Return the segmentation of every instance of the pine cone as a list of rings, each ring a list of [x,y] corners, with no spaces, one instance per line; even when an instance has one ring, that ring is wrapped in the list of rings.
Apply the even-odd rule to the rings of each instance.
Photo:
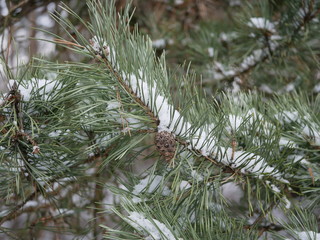
[[[175,138],[173,134],[168,132],[162,131],[163,132],[158,132],[155,137],[155,143],[158,150],[161,155],[164,156],[167,161],[170,161],[174,156],[176,148],[176,143]]]

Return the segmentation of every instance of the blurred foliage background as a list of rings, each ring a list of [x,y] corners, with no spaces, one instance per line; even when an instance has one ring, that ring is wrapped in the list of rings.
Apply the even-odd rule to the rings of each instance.
[[[292,39],[286,38],[292,29],[289,23],[296,17],[296,12],[300,1],[289,2],[282,0],[248,1],[234,0],[148,0],[133,0],[133,18],[130,24],[139,26],[139,30],[152,38],[154,47],[159,55],[165,50],[169,69],[182,73],[191,69],[197,73],[198,80],[210,94],[220,90],[234,89],[261,91],[266,94],[290,92],[297,88],[317,93],[319,87],[314,88],[320,79],[319,66],[319,39],[313,34],[318,34],[317,27],[318,17],[312,17],[310,26],[308,18],[301,26],[306,34],[293,34]],[[59,1],[51,1],[29,0],[19,1],[1,0],[0,33],[2,33],[1,44],[1,53],[12,65],[16,65],[15,55],[19,54],[19,61],[28,62],[31,56],[40,56],[51,57],[59,61],[72,61],[78,57],[70,51],[42,41],[34,40],[43,38],[53,40],[51,36],[37,30],[39,28],[52,32],[59,36],[65,35],[62,29],[50,18],[50,14],[57,11],[67,18],[68,13],[58,7]],[[269,48],[273,44],[281,45],[261,61],[254,63],[247,69],[231,74],[230,69],[241,65],[252,52],[257,49]],[[252,16],[263,17],[275,25],[275,32],[269,32],[259,28],[253,29],[247,24]],[[85,1],[62,1],[68,5],[85,20],[89,18]],[[130,1],[118,0],[116,4],[119,12]],[[77,19],[71,19],[72,23],[78,26],[80,32],[85,30]],[[226,72],[230,74],[223,75]]]

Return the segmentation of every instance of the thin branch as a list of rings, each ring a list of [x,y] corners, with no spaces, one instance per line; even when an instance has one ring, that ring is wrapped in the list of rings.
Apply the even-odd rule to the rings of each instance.
[[[131,88],[131,87],[127,85],[118,72],[113,68],[111,64],[105,56],[101,54],[102,55],[98,55],[102,58],[110,72],[116,77],[118,81],[125,90],[125,91],[129,93],[132,98],[133,98],[135,102],[139,104],[149,117],[156,123],[160,122],[159,121],[159,120],[154,114],[150,108],[137,96]]]
[[[319,8],[314,11],[313,12],[313,7],[311,4],[308,9],[308,12],[305,13],[305,15],[299,24],[293,32],[289,38],[289,40],[282,44],[280,44],[272,48],[271,49],[270,42],[270,38],[266,35],[265,34],[266,40],[266,47],[259,50],[263,52],[262,53],[259,59],[255,59],[254,63],[249,64],[248,63],[246,67],[241,67],[245,60],[239,64],[241,65],[236,67],[231,67],[232,73],[226,74],[222,71],[218,73],[222,75],[222,76],[214,79],[221,81],[228,80],[233,81],[234,77],[239,77],[252,71],[256,66],[270,58],[270,56],[275,56],[278,51],[282,51],[283,49],[288,48],[292,45],[294,41],[294,37],[300,32],[303,27],[320,14],[320,8]],[[249,56],[250,58],[250,56],[254,57],[254,54]]]
[[[36,191],[35,189],[24,201],[17,205],[6,215],[0,219],[0,226],[5,222],[12,219],[16,217],[17,213],[26,203],[34,198],[39,190],[38,187]]]
[[[109,70],[117,79],[120,84],[131,96],[144,110],[157,125],[159,125],[159,119],[155,115],[151,109],[136,95],[129,85],[125,83],[125,81],[121,76],[116,69],[113,68],[111,63],[108,59],[106,55],[103,53],[98,53],[96,56],[98,59],[103,61],[106,65]],[[246,174],[241,172],[237,169],[233,169],[228,165],[214,158],[207,156],[203,155],[200,150],[192,148],[192,151],[197,154],[200,155],[212,163],[220,168],[221,168],[222,172],[229,174],[235,175],[235,174],[243,176],[247,175]],[[191,144],[189,143],[179,139],[177,136],[174,140],[187,147]],[[236,143],[232,143],[232,149],[234,150],[235,146],[233,145]],[[282,183],[284,182],[279,181]]]
[[[31,200],[40,192],[41,192],[41,188],[35,188],[33,192],[22,202],[14,207],[9,213],[1,218],[0,219],[0,226],[5,222],[15,218],[16,216],[20,215],[20,211],[27,202]],[[93,156],[89,157],[84,161],[80,161],[71,166],[70,168],[78,167],[78,166],[88,162],[97,161],[102,159],[108,156],[109,155],[109,151],[113,149],[113,146],[111,146],[105,150],[102,154],[97,154]],[[53,177],[52,179],[47,181],[47,185],[50,185],[54,183],[55,182],[59,181],[60,177]],[[44,188],[46,187],[44,186],[43,186]]]
[[[274,207],[278,205],[278,201],[277,203],[271,203],[269,207],[256,218],[256,220],[250,225],[245,227],[248,229],[254,228],[265,218],[266,214],[267,213],[271,211]]]
[[[144,103],[141,99],[133,90],[129,84],[127,84],[120,74],[112,65],[106,54],[102,51],[97,51],[95,56],[98,60],[103,61],[110,72],[115,76],[117,80],[127,93],[129,93],[135,102],[139,104],[155,123],[159,126],[160,122],[159,117],[156,116],[146,103]],[[233,174],[237,174],[243,176],[247,176],[247,174],[240,171],[238,167],[233,168],[225,162],[219,161],[219,159],[213,158],[208,155],[202,154],[201,150],[197,149],[192,146],[192,151],[203,157],[215,165],[222,169],[223,173]],[[185,146],[189,146],[193,143],[179,140],[177,136],[174,140]],[[287,184],[287,183],[276,177],[273,178],[282,184]],[[235,149],[234,143],[232,143],[233,155],[235,154],[234,147]],[[269,177],[273,177],[270,174]],[[189,147],[186,148],[189,149]]]

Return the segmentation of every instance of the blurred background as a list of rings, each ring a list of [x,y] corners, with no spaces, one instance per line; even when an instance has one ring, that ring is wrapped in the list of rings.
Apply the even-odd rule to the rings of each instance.
[[[184,72],[180,65],[184,63],[192,62],[192,68],[201,72],[209,70],[205,65],[213,60],[219,53],[215,50],[213,45],[217,40],[228,49],[228,43],[233,37],[234,33],[223,33],[226,26],[234,24],[234,12],[238,12],[242,0],[133,0],[132,5],[133,19],[130,25],[138,24],[140,31],[152,37],[154,47],[159,55],[165,50],[170,69]],[[42,57],[59,61],[80,61],[79,56],[64,48],[58,47],[53,43],[47,42],[53,40],[53,36],[46,33],[47,31],[66,38],[64,31],[49,15],[56,11],[64,17],[68,17],[68,13],[59,6],[60,1],[44,0],[0,0],[0,47],[2,56],[10,67],[28,63],[33,56]],[[89,22],[89,18],[85,1],[77,0],[63,1],[85,20]],[[126,0],[117,0],[116,5],[119,12],[130,1]],[[80,32],[86,31],[76,19],[71,19],[72,23],[78,26]],[[7,77],[2,74],[0,87],[4,88]],[[47,41],[39,41],[43,38]]]
[[[159,56],[165,51],[168,67],[176,73],[184,73],[188,70],[196,71],[199,84],[203,86],[206,92],[210,95],[219,90],[232,91],[246,90],[262,92],[267,95],[275,93],[283,93],[301,89],[316,93],[320,91],[319,53],[319,40],[317,27],[310,26],[307,17],[307,9],[298,9],[306,5],[308,1],[265,0],[261,1],[224,0],[132,0],[132,7],[133,17],[131,23],[132,27],[137,24],[141,32],[149,35],[153,41],[153,45]],[[0,0],[0,41],[1,55],[10,66],[14,67],[21,63],[27,63],[32,56],[43,57],[60,61],[80,61],[79,56],[64,48],[58,47],[52,43],[39,40],[53,41],[53,36],[46,33],[46,31],[68,38],[59,25],[49,15],[56,11],[64,17],[68,17],[68,13],[59,6],[60,1],[40,0]],[[68,5],[85,20],[90,21],[85,1],[75,0],[61,1]],[[269,52],[267,57],[255,62],[255,57],[267,48]],[[119,12],[130,1],[126,0],[117,0],[116,5]],[[258,25],[261,19],[267,20],[274,29],[268,29]],[[71,22],[78,26],[79,31],[84,33],[85,29],[77,19],[71,18]],[[310,20],[311,25],[316,26],[319,21],[319,16],[313,16]],[[298,29],[309,34],[295,34],[294,23]],[[1,76],[2,88],[5,77]],[[249,25],[251,20],[255,20],[254,24]]]

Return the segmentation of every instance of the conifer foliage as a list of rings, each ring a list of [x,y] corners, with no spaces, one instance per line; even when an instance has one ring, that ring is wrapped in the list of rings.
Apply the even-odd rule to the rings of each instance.
[[[87,1],[91,22],[87,22],[62,3],[61,8],[86,27],[88,34],[83,34],[67,19],[58,14],[51,15],[65,31],[68,37],[54,36],[54,42],[84,57],[81,61],[59,63],[37,58],[29,65],[13,73],[6,67],[9,91],[0,97],[0,195],[1,201],[0,230],[7,239],[41,239],[58,235],[64,239],[153,239],[157,240],[236,239],[320,239],[319,227],[320,179],[320,98],[315,77],[319,67],[318,41],[315,36],[319,29],[320,2],[312,0],[289,1],[277,9],[277,3],[259,6],[260,12],[251,11],[248,3],[246,15],[238,19],[242,36],[224,38],[228,48],[209,34],[202,34],[206,40],[211,39],[215,45],[208,53],[209,57],[200,59],[195,64],[195,74],[189,71],[183,75],[168,70],[164,53],[158,56],[149,37],[140,33],[137,27],[131,28],[132,9],[129,4],[119,15],[115,9],[115,1]],[[309,80],[309,91],[275,92],[276,85],[266,86],[271,75],[280,85],[293,76]],[[293,64],[297,63],[298,47],[305,50],[301,54],[302,70],[291,71]],[[194,49],[200,49],[201,41],[194,36],[189,46]],[[214,95],[207,85],[210,78],[218,90]],[[276,23],[272,18],[279,9],[284,12]],[[199,82],[199,73],[203,74],[203,86]],[[262,10],[269,10],[269,20]],[[200,31],[208,31],[205,25]],[[213,55],[220,51],[222,55]]]

